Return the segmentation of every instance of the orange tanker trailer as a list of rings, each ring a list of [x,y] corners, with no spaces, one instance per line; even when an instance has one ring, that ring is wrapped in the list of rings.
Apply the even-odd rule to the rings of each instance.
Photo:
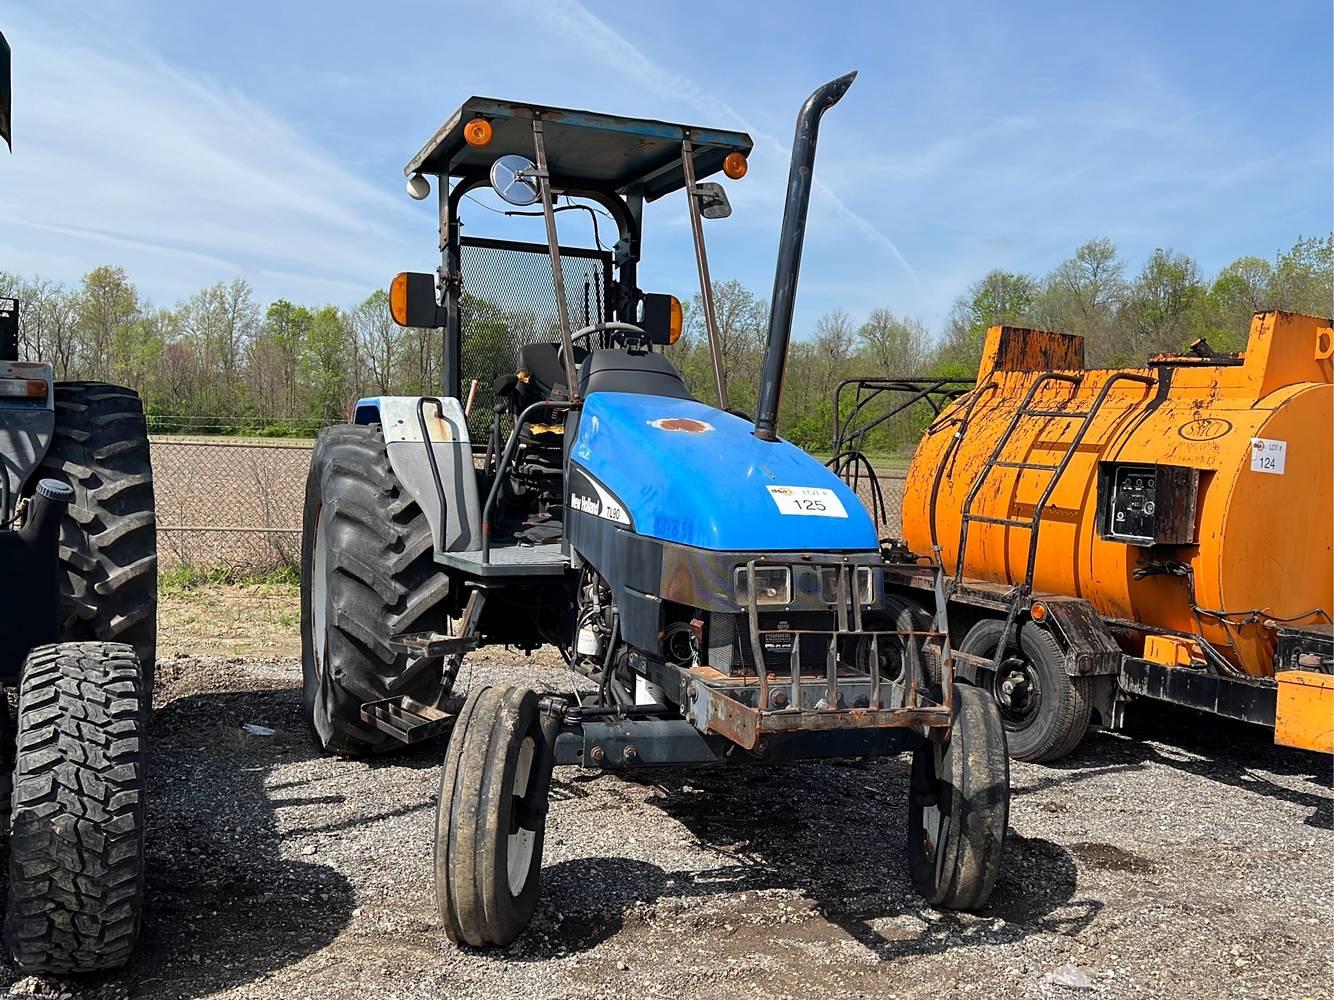
[[[975,387],[943,406],[918,446],[904,485],[903,542],[912,555],[892,577],[902,595],[930,609],[937,595],[925,563],[943,566],[957,671],[992,689],[1006,719],[1012,754],[1028,760],[1051,760],[1071,751],[1091,724],[1115,728],[1127,700],[1148,696],[1272,726],[1280,743],[1334,752],[1334,483],[1334,333],[1329,320],[1274,311],[1256,316],[1243,354],[1216,354],[1200,341],[1185,355],[1157,355],[1142,369],[1086,369],[1081,337],[1005,326],[989,329]]]

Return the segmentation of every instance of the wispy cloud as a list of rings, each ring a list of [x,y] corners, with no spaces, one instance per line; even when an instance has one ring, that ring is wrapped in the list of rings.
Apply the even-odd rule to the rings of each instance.
[[[175,297],[211,281],[241,275],[251,278],[265,293],[355,300],[364,294],[400,252],[408,209],[404,200],[394,199],[343,168],[285,122],[238,91],[192,74],[139,47],[133,38],[111,39],[106,47],[93,48],[52,33],[42,25],[12,18],[5,26],[15,51],[15,152],[0,161],[0,207],[10,249],[0,261],[0,268],[29,271],[25,258],[13,259],[13,250],[26,246],[37,261],[61,254],[60,243],[105,247],[104,259],[123,264],[158,296]]]
[[[769,133],[760,130],[728,103],[683,75],[666,70],[626,36],[618,32],[577,0],[551,0],[539,6],[513,3],[514,8],[537,16],[545,27],[565,42],[598,57],[613,51],[617,55],[605,65],[646,91],[678,101],[707,118],[710,125],[744,130],[779,163],[786,163],[791,148]],[[912,267],[891,238],[871,221],[852,208],[818,176],[814,179],[813,191],[862,237],[884,248],[907,273],[916,277]]]

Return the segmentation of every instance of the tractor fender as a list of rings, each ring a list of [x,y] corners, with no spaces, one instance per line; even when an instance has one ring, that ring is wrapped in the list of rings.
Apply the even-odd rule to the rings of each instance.
[[[425,513],[436,552],[477,550],[481,547],[480,510],[476,472],[467,424],[460,401],[451,397],[385,396],[358,399],[352,423],[381,425],[388,459],[394,475]],[[425,442],[428,436],[439,477],[438,489]],[[441,495],[445,501],[447,531],[441,532]]]

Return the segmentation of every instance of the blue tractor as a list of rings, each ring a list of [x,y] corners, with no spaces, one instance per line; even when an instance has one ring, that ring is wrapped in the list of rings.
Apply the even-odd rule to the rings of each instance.
[[[363,398],[351,423],[326,430],[314,450],[304,513],[302,626],[305,710],[320,747],[341,754],[370,754],[450,733],[439,798],[435,856],[438,906],[450,939],[473,946],[505,945],[520,933],[536,908],[549,784],[554,765],[616,770],[912,753],[908,857],[912,881],[933,905],[970,909],[985,904],[998,875],[1010,792],[1004,732],[994,703],[972,687],[955,687],[945,624],[885,585],[892,560],[856,493],[820,462],[779,437],[776,426],[820,119],[854,81],[850,73],[812,93],[798,116],[757,413],[752,417],[729,408],[702,223],[731,213],[725,189],[707,176],[743,177],[753,141],[743,133],[478,98],[466,101],[406,167],[409,193],[423,199],[437,186],[442,264],[438,274],[399,274],[390,286],[390,311],[401,326],[443,330],[444,390],[440,396]],[[678,300],[638,288],[644,204],[685,191],[715,378],[713,403],[696,399],[662,349],[678,339],[683,316]],[[486,685],[458,705],[453,688],[468,653],[492,643],[525,649],[553,645],[582,680],[573,694]],[[520,214],[544,220],[546,244],[463,236],[460,212],[471,191],[489,185]],[[611,249],[561,245],[557,214],[575,208],[616,231]]]

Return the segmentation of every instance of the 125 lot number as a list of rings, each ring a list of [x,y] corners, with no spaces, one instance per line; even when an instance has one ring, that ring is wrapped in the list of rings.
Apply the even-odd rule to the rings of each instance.
[[[837,495],[831,489],[814,487],[772,486],[767,488],[780,513],[785,515],[847,518],[847,513]]]

